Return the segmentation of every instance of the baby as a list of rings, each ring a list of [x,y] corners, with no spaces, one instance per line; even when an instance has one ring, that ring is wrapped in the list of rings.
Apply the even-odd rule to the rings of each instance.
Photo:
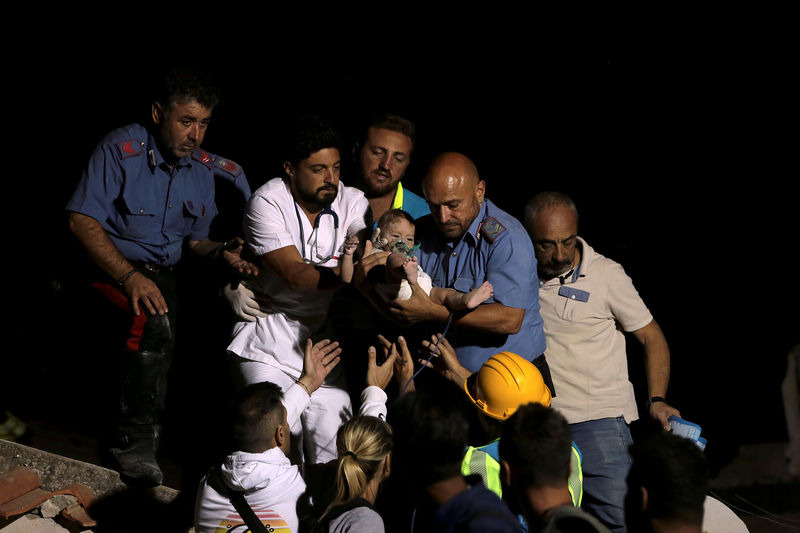
[[[450,288],[432,287],[431,279],[418,265],[418,260],[413,252],[415,245],[415,226],[413,218],[405,211],[398,209],[393,209],[388,211],[380,218],[372,239],[373,243],[373,253],[379,251],[390,251],[382,279],[375,285],[375,289],[386,302],[395,299],[408,300],[412,293],[411,285],[416,284],[426,292],[434,302],[455,311],[474,309],[493,295],[492,285],[487,281],[480,286],[466,293]],[[353,274],[353,253],[359,243],[357,236],[351,236],[346,240],[340,262],[341,280],[346,283],[351,283]]]

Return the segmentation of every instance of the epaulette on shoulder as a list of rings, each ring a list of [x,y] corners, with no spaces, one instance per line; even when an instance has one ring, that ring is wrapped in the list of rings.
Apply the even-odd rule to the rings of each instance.
[[[243,173],[242,167],[233,161],[232,160],[216,156],[214,159],[214,165],[215,169],[219,169],[229,174],[235,178],[239,177]]]
[[[198,149],[193,151],[192,155],[192,159],[197,160],[211,170],[214,164],[211,155],[203,150]]]
[[[120,155],[120,159],[124,159],[142,154],[144,151],[144,143],[138,139],[133,138],[126,140],[117,142],[115,145]]]
[[[489,242],[493,243],[507,228],[500,223],[493,217],[489,217],[482,222],[479,231]]]

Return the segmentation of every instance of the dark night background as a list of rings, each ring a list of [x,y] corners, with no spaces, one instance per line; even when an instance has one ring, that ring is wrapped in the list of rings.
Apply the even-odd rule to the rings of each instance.
[[[624,22],[607,12],[587,32],[559,18],[561,31],[538,32],[549,25],[484,21],[492,30],[464,21],[446,28],[404,27],[402,38],[385,45],[397,28],[373,26],[382,43],[373,45],[368,27],[277,29],[276,21],[242,39],[243,28],[215,24],[208,39],[176,30],[168,41],[131,44],[132,29],[112,27],[40,37],[48,43],[42,52],[12,58],[9,73],[17,82],[7,101],[7,161],[18,169],[6,176],[13,216],[7,221],[6,253],[12,299],[23,304],[12,311],[13,377],[6,375],[13,409],[35,398],[45,405],[62,405],[61,421],[91,419],[94,406],[68,399],[102,401],[96,365],[85,364],[78,340],[90,329],[83,303],[69,298],[70,267],[78,253],[65,229],[63,209],[94,146],[109,130],[149,116],[144,82],[164,66],[197,56],[195,63],[209,68],[224,91],[203,147],[241,163],[254,189],[276,174],[280,161],[275,145],[287,118],[297,111],[314,111],[332,120],[351,141],[355,125],[374,112],[393,111],[416,121],[419,138],[405,184],[417,193],[425,162],[442,150],[460,151],[473,158],[487,184],[487,197],[518,218],[527,199],[540,190],[557,189],[574,197],[581,214],[580,233],[597,251],[622,263],[667,336],[673,359],[669,398],[687,419],[702,425],[709,457],[719,466],[731,460],[739,443],[783,441],[787,438],[780,389],[788,350],[798,342],[797,290],[789,272],[797,257],[796,178],[796,98],[797,59],[783,30],[744,20],[732,27],[711,19],[692,27]],[[632,378],[644,402],[643,371],[635,340],[628,338]]]

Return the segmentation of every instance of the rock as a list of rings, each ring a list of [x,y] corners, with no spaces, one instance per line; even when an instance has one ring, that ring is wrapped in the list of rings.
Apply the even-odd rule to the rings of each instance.
[[[26,514],[1,529],[0,533],[69,533],[69,530],[59,525],[51,519],[46,518],[42,518],[32,514]]]
[[[55,495],[41,505],[39,509],[40,513],[43,518],[52,518],[58,515],[62,510],[70,505],[77,503],[77,498],[71,495]]]

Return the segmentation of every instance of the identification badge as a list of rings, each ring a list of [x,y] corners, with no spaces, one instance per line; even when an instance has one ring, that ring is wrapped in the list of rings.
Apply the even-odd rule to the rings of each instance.
[[[588,302],[590,292],[578,289],[567,286],[561,286],[559,289],[558,294],[563,297],[582,302]]]

